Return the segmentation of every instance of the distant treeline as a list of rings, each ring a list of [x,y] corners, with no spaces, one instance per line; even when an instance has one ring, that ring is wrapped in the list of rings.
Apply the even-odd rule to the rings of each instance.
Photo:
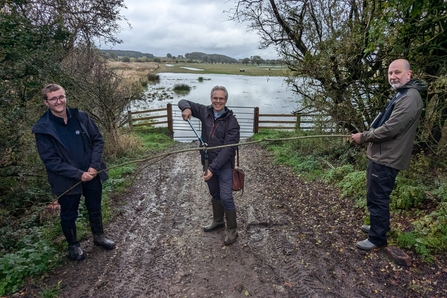
[[[114,59],[116,59],[124,57],[134,58],[136,59],[145,57],[151,59],[155,58],[156,57],[152,54],[148,53],[143,53],[138,51],[122,50],[101,50],[101,52],[109,58]]]
[[[200,52],[196,52],[186,53],[184,56],[180,55],[176,56],[169,53],[164,57],[156,57],[152,54],[135,51],[119,50],[100,50],[107,59],[118,60],[126,62],[134,61],[139,62],[146,62],[150,61],[157,62],[170,61],[174,60],[194,63],[194,62],[215,64],[213,63],[221,63],[230,64],[234,63],[251,64],[259,64],[263,63],[268,64],[281,64],[281,60],[265,60],[258,56],[253,56],[249,58],[240,59],[240,60],[225,55],[217,54],[208,54]]]
[[[176,57],[170,54],[167,54],[166,58],[175,59],[185,59],[193,61],[197,61],[213,63],[238,63],[237,59],[232,58],[224,55],[216,54],[208,54],[200,52],[194,52],[190,53],[186,53],[184,56],[180,55]],[[101,50],[102,53],[108,58],[116,60],[124,58],[124,57],[138,59],[145,58],[152,59],[156,58],[153,54],[147,53],[143,53],[138,51],[122,50]],[[164,57],[157,57],[162,58]]]
[[[189,60],[198,60],[207,63],[235,63],[239,62],[235,59],[224,55],[216,54],[207,54],[200,52],[194,52],[190,53],[185,53],[185,58]]]

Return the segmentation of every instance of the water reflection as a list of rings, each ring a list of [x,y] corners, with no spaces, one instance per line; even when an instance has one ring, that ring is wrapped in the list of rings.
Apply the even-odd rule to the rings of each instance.
[[[160,89],[165,88],[171,96],[166,96],[160,100],[155,99],[154,101],[139,104],[139,108],[144,109],[158,108],[165,107],[167,103],[171,103],[176,106],[177,102],[182,98],[208,105],[210,102],[210,91],[214,85],[218,85],[225,86],[229,93],[228,106],[260,107],[260,113],[290,113],[299,108],[299,99],[286,84],[283,77],[260,77],[237,75],[199,74],[160,73],[160,83],[148,86],[147,93],[159,92]],[[186,95],[177,95],[172,92],[172,87],[177,84],[189,84],[192,88],[190,93]],[[199,77],[203,77],[203,81],[199,81]]]
[[[243,138],[249,137],[252,133],[252,115],[254,107],[259,107],[260,113],[289,114],[300,108],[299,99],[291,90],[287,85],[284,77],[259,77],[239,75],[202,74],[160,73],[160,82],[156,84],[148,86],[147,95],[154,100],[143,102],[134,102],[131,108],[133,110],[139,110],[165,108],[168,102],[173,104],[174,128],[175,131],[174,136],[177,140],[188,141],[194,139],[191,129],[187,125],[181,118],[181,114],[177,107],[178,101],[183,98],[206,105],[210,105],[210,90],[216,85],[225,86],[229,93],[229,97],[227,106],[234,110],[241,125],[241,134]],[[186,84],[192,87],[190,93],[186,95],[177,95],[171,89],[177,84]],[[204,80],[199,80],[200,76]]]

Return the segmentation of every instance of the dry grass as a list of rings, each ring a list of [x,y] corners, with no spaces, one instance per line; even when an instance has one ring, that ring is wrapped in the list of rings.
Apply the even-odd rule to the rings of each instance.
[[[109,63],[112,69],[114,69],[118,72],[124,74],[125,77],[130,77],[135,79],[140,78],[146,78],[147,74],[152,73],[168,72],[175,73],[215,74],[247,75],[252,76],[287,76],[287,70],[285,67],[277,66],[264,66],[237,64],[210,64],[206,63],[168,62],[163,62],[159,63],[153,62],[132,62],[110,61]]]

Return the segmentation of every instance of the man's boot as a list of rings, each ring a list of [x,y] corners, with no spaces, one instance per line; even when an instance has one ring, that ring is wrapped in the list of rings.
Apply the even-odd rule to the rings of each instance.
[[[68,242],[68,250],[69,258],[74,261],[81,261],[85,259],[85,256],[80,246],[80,244],[78,240],[77,242],[76,231],[76,227],[75,227],[71,229],[62,229],[67,242]]]
[[[213,199],[210,201],[212,202],[213,214],[213,221],[210,225],[206,226],[203,228],[204,232],[209,232],[225,226],[224,217],[224,208],[223,208],[221,200],[217,200]]]
[[[89,214],[89,218],[94,240],[94,244],[102,247],[108,250],[113,249],[115,246],[115,242],[111,240],[106,238],[104,234],[102,222],[102,216],[101,211]]]
[[[80,246],[80,245],[79,241],[71,245],[69,244],[68,246],[69,258],[74,261],[81,261],[85,259],[85,256]]]
[[[236,211],[237,210],[225,210],[227,228],[226,229],[226,236],[224,242],[225,245],[230,245],[237,241],[236,240],[238,236],[237,230]]]

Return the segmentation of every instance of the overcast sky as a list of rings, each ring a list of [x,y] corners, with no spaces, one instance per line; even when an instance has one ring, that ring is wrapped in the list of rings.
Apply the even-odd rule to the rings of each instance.
[[[229,56],[233,58],[240,59],[256,55],[260,56],[264,59],[277,59],[276,50],[273,48],[265,50],[258,50],[259,38],[255,31],[247,31],[247,25],[228,20],[229,15],[223,12],[235,7],[235,0],[125,0],[126,9],[121,12],[128,20],[132,27],[131,29],[125,22],[121,23],[122,32],[117,35],[124,43],[112,47],[108,45],[100,45],[100,49],[133,50],[152,54],[158,57],[165,57],[167,53],[177,56],[192,52],[202,52],[208,54],[220,54]]]

